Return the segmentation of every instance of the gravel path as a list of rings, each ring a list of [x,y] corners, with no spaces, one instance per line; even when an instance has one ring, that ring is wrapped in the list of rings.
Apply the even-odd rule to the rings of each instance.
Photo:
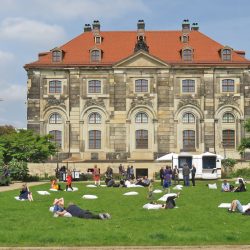
[[[24,182],[16,182],[12,184],[11,184],[8,186],[0,186],[0,192],[3,192],[17,189],[21,189],[21,187],[23,183]],[[28,187],[34,186],[42,184],[44,184],[47,182],[29,182],[31,183],[27,183]]]

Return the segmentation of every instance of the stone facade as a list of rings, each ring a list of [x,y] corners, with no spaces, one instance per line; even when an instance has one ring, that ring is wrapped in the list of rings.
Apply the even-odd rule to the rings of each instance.
[[[61,131],[59,155],[59,159],[74,157],[81,161],[105,162],[114,160],[126,162],[135,161],[148,161],[153,162],[158,156],[171,152],[179,153],[185,151],[195,154],[199,154],[207,151],[236,158],[240,158],[237,148],[241,140],[245,135],[243,121],[250,116],[250,82],[249,65],[243,64],[187,64],[168,64],[144,50],[138,50],[129,57],[111,65],[75,66],[69,65],[62,68],[56,65],[45,67],[26,67],[28,74],[28,128],[36,131],[43,135],[53,131]],[[224,92],[222,86],[223,80],[231,79],[234,84],[233,91]],[[60,81],[60,93],[51,93],[49,85],[51,81]],[[100,82],[100,91],[94,93],[90,92],[89,83],[94,80]],[[145,91],[136,91],[136,80],[145,80],[147,84]],[[185,80],[192,81],[193,89],[184,92],[184,85]],[[223,131],[234,131],[230,138],[232,144],[228,145]],[[90,146],[90,131],[99,131],[100,138],[94,132],[94,146]],[[136,139],[136,135],[137,131],[146,131],[142,141]],[[55,112],[60,116],[59,123],[50,120]],[[93,113],[98,120],[91,122],[90,118]],[[144,120],[138,121],[138,113]],[[184,138],[185,131],[187,131],[187,138]],[[229,117],[224,117],[225,113]]]

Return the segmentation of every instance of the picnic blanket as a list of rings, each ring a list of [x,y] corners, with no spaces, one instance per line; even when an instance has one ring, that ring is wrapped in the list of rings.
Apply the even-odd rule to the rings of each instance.
[[[43,195],[49,195],[51,194],[47,191],[37,191],[38,194]]]
[[[133,192],[128,192],[123,194],[123,195],[128,196],[138,195],[138,192],[135,192],[131,191]]]
[[[87,199],[95,199],[99,198],[95,195],[90,195],[86,194],[88,195],[83,195],[82,198]]]
[[[162,196],[162,197],[157,200],[162,201],[166,201],[168,197],[172,196],[176,196],[177,198],[177,194],[175,193],[169,193]]]
[[[142,208],[150,210],[151,209],[158,209],[162,208],[162,205],[160,204],[152,204],[148,203],[142,206],[144,207]]]

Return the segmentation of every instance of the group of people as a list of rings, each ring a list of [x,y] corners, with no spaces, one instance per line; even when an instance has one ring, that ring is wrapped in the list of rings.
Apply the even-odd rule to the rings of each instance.
[[[161,185],[165,188],[169,188],[172,184],[172,180],[174,183],[174,185],[179,184],[179,170],[177,166],[174,166],[173,170],[170,166],[166,166],[165,170],[164,167],[161,168],[159,173],[161,181]],[[188,164],[185,163],[182,167],[182,172],[183,176],[184,186],[190,186],[190,174],[191,172],[191,177],[192,185],[195,186],[195,182],[196,168],[193,164],[190,170],[190,166],[189,168]]]
[[[65,190],[68,191],[68,189],[71,189],[73,192],[72,183],[72,174],[70,170],[67,170],[66,181],[66,186]],[[51,189],[58,190],[58,191],[62,191],[63,189],[62,190],[60,183],[59,185],[56,178],[55,178],[51,180]]]
[[[226,180],[224,180],[221,186],[221,191],[224,192],[244,192],[246,191],[246,187],[243,179],[241,178],[239,178],[239,186],[234,187],[233,185],[229,184],[230,183]]]

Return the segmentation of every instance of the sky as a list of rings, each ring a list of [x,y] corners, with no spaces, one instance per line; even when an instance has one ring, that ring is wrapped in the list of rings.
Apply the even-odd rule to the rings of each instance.
[[[250,59],[250,17],[249,13],[250,5],[250,0],[211,0],[209,1],[201,0],[83,0],[0,0],[0,101],[0,125],[12,125],[18,128],[26,128],[27,124],[26,119],[26,110],[27,74],[23,67],[27,63],[36,61],[40,52],[48,51],[67,42],[83,32],[84,23],[92,24],[93,20],[99,20],[101,24],[101,30],[105,31],[120,30],[137,30],[137,20],[143,19],[146,25],[145,30],[180,30],[182,21],[186,19],[199,24],[200,31],[223,45],[227,45],[236,50],[242,50],[246,51],[246,57]]]

